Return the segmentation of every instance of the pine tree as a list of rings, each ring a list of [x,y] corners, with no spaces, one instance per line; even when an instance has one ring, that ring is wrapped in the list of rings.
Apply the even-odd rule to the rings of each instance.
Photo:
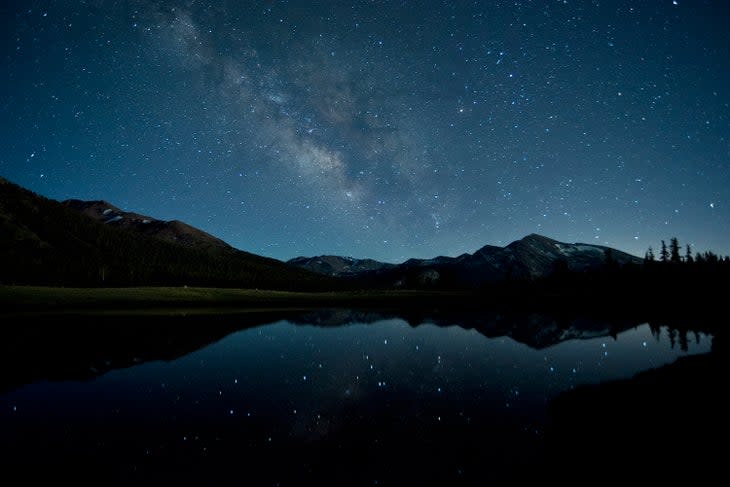
[[[660,260],[662,262],[668,262],[669,260],[669,253],[666,244],[664,240],[661,241]]]
[[[669,245],[670,253],[670,262],[677,263],[681,262],[680,249],[679,243],[677,237],[672,237],[670,240],[670,247]]]
[[[694,260],[692,256],[692,252],[690,244],[687,244],[686,247],[685,262],[690,263],[692,263]]]
[[[645,254],[644,261],[647,262],[654,262],[655,260],[655,256],[652,247],[650,246]]]

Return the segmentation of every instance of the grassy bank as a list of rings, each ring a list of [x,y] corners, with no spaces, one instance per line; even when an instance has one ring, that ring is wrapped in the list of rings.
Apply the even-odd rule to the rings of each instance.
[[[354,291],[332,292],[299,292],[244,289],[180,287],[79,288],[26,286],[1,286],[0,291],[0,309],[7,311],[41,311],[107,309],[127,310],[165,308],[268,308],[364,306],[403,306],[439,303],[444,304],[469,300],[470,295],[463,293],[416,291]]]
[[[224,288],[190,287],[152,287],[84,288],[31,286],[0,286],[0,314],[73,312],[94,313],[143,313],[181,311],[201,313],[261,310],[279,310],[333,308],[464,311],[500,310],[506,312],[543,312],[572,315],[609,316],[627,316],[648,321],[657,320],[668,323],[692,321],[703,324],[702,328],[714,333],[724,321],[717,318],[718,312],[723,310],[722,301],[715,299],[707,301],[707,305],[699,307],[691,300],[658,300],[618,287],[609,290],[573,289],[544,290],[527,287],[508,287],[477,291],[395,290],[371,290],[328,292],[303,292]]]

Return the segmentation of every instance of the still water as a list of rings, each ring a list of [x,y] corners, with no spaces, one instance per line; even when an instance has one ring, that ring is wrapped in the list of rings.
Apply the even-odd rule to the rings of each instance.
[[[68,336],[55,324],[15,334],[6,343],[3,387],[0,391],[0,462],[6,469],[19,468],[32,477],[37,467],[71,475],[78,480],[97,478],[100,484],[351,485],[392,485],[436,483],[481,485],[491,480],[508,478],[542,459],[544,431],[549,422],[548,403],[560,393],[580,385],[631,377],[638,372],[666,364],[684,355],[709,352],[712,338],[701,333],[678,337],[676,331],[646,323],[563,320],[533,315],[518,318],[490,315],[408,321],[395,316],[323,311],[264,323],[232,316],[214,318],[170,318],[156,330],[155,319],[128,318],[111,324],[88,323]]]

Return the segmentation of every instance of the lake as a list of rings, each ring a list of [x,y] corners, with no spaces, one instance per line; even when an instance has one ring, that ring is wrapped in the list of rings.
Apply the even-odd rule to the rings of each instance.
[[[21,469],[26,477],[48,471],[100,480],[99,484],[334,485],[421,485],[429,483],[476,485],[516,477],[545,458],[545,432],[550,422],[549,403],[560,394],[579,386],[632,377],[639,372],[674,362],[678,357],[709,352],[713,337],[640,322],[524,314],[472,313],[401,316],[397,313],[326,310],[301,313],[170,315],[155,317],[77,317],[73,326],[58,317],[47,316],[36,326],[21,320],[5,327],[0,390],[1,464],[7,469]]]

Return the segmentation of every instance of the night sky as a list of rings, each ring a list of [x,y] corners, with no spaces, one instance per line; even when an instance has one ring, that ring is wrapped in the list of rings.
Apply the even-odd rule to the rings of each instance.
[[[390,261],[472,252],[485,244],[504,245],[533,231],[562,241],[606,244],[639,255],[674,236],[698,249],[730,254],[730,2],[724,0],[392,2],[214,1],[6,1],[2,7],[2,66],[0,70],[0,175],[52,199],[105,199],[125,210],[190,223],[243,250],[281,259],[330,253]]]

